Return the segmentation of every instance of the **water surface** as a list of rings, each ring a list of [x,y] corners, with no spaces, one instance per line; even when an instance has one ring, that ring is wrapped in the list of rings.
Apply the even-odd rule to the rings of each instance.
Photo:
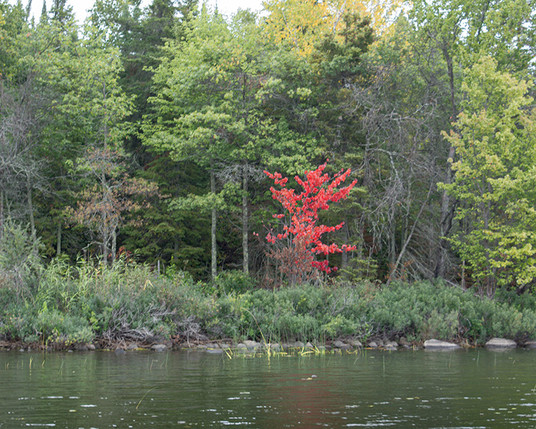
[[[505,352],[472,350],[452,352],[402,351],[392,352],[367,351],[357,355],[335,355],[295,357],[228,357],[200,352],[130,352],[119,356],[111,352],[41,353],[0,352],[0,428],[37,427],[78,428],[204,427],[243,426],[265,428],[308,427],[382,427],[457,428],[536,427],[536,351],[517,350]]]

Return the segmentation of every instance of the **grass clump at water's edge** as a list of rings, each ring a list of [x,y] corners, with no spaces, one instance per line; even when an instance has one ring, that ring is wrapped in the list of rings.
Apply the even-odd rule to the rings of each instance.
[[[342,337],[353,337],[363,341],[372,336],[394,339],[402,337],[418,342],[431,338],[446,340],[465,340],[479,345],[492,337],[503,337],[521,340],[536,338],[536,298],[531,295],[518,296],[507,292],[499,292],[495,299],[480,298],[458,288],[432,282],[394,283],[387,287],[365,284],[350,285],[338,284],[320,286],[304,285],[274,290],[254,289],[252,279],[237,279],[237,291],[232,287],[237,273],[220,277],[221,284],[214,287],[195,282],[185,273],[174,271],[160,277],[146,266],[120,261],[111,268],[82,261],[73,266],[60,259],[54,261],[40,274],[38,286],[21,293],[17,286],[4,279],[0,284],[0,340],[66,345],[99,341],[103,344],[125,341],[145,343],[173,339],[180,341],[230,339],[238,341],[244,339],[272,342],[295,340],[317,344]]]

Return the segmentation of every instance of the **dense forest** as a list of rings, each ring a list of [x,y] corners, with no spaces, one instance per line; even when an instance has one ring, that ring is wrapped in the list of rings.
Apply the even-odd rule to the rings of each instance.
[[[264,171],[290,178],[287,186],[298,191],[303,175],[323,164],[330,178],[350,169],[345,186],[354,184],[344,199],[319,212],[319,224],[339,227],[326,230],[323,240],[341,251],[315,256],[339,271],[322,275],[350,282],[443,279],[492,297],[498,288],[522,292],[533,287],[536,276],[536,111],[533,98],[536,67],[536,0],[415,0],[411,2],[362,2],[358,0],[267,0],[260,16],[246,10],[227,18],[193,0],[154,0],[145,8],[136,0],[97,0],[86,21],[78,25],[66,0],[45,0],[40,18],[30,17],[31,0],[26,4],[0,0],[0,264],[4,278],[19,279],[23,288],[31,285],[33,261],[75,264],[80,258],[113,264],[120,259],[137,261],[159,271],[187,272],[194,280],[209,281],[224,273],[253,279],[258,286],[271,287],[289,282],[288,257],[296,243],[284,233],[282,207],[269,190],[275,184]],[[265,239],[279,233],[280,241]]]

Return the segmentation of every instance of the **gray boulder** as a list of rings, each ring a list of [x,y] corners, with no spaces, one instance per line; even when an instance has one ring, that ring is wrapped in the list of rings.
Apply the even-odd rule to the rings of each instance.
[[[166,350],[167,348],[167,346],[163,344],[158,344],[154,345],[150,348],[156,352],[162,352]]]
[[[498,349],[506,349],[513,348],[517,347],[517,343],[514,341],[509,339],[499,338],[493,338],[487,342],[486,345],[487,348]]]
[[[351,347],[347,344],[339,340],[338,340],[334,342],[333,345],[336,348],[343,349],[347,349]]]
[[[529,349],[536,349],[536,341],[532,340],[530,340],[525,343],[525,347]]]
[[[355,339],[351,339],[347,341],[349,345],[355,348],[360,348],[362,347],[362,343],[359,340]]]
[[[384,348],[389,351],[397,351],[399,346],[398,343],[397,343],[393,341],[389,341],[385,343]]]
[[[249,350],[255,350],[259,348],[261,346],[259,342],[248,340],[243,341],[243,342]]]
[[[424,342],[424,348],[427,350],[451,350],[460,349],[460,346],[454,343],[453,343],[442,341],[436,339],[432,339]]]

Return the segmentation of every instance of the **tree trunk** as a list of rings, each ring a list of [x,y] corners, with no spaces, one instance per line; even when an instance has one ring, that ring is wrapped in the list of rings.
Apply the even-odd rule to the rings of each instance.
[[[395,264],[396,258],[396,227],[395,222],[393,216],[390,216],[389,223],[389,230],[388,257],[389,261],[390,277],[393,273],[392,271]]]
[[[348,264],[348,253],[346,249],[345,248],[342,252],[341,259],[341,270],[343,270],[347,268]],[[347,218],[343,226],[344,237],[345,237],[344,243],[348,243],[349,241],[349,234],[348,221]]]
[[[217,244],[216,239],[217,217],[217,208],[213,206],[211,214],[211,275],[211,279],[213,284],[216,280],[217,272]],[[211,192],[214,196],[216,192],[215,173],[212,167],[210,173]]]
[[[116,255],[117,235],[117,231],[115,228],[112,232],[112,236],[111,255],[111,260],[110,264],[112,265],[115,261],[116,259]]]
[[[61,253],[62,235],[62,226],[61,222],[58,223],[57,232],[57,240],[56,253],[58,257]]]
[[[33,207],[32,194],[32,190],[29,177],[27,175],[27,199],[29,212],[30,222],[31,233],[32,243],[35,244],[36,240],[36,234],[35,221]]]
[[[450,202],[450,198],[445,190],[444,192],[443,190],[441,198],[440,231],[439,243],[436,258],[436,262],[434,272],[434,278],[444,278],[446,265],[447,242],[446,237],[451,229],[454,212],[454,207]],[[446,183],[451,185],[454,176],[450,170],[450,163],[449,163]],[[449,157],[451,160],[455,153],[455,149],[452,145],[449,151]]]
[[[103,227],[102,236],[101,250],[102,256],[102,260],[103,264],[108,264],[109,246],[110,238],[109,234],[106,230],[106,226]],[[102,212],[101,214],[103,225],[106,225],[106,218]]]
[[[447,192],[443,190],[441,198],[440,227],[440,232],[439,243],[437,251],[434,273],[434,278],[441,278],[445,277],[446,259],[448,242],[447,244],[446,238],[450,231],[454,214],[454,206],[451,202]],[[451,122],[455,121],[457,116],[457,109],[455,99],[455,88],[454,81],[453,62],[447,46],[447,41],[442,48],[442,52],[446,62],[449,81],[451,107],[452,111]],[[454,174],[449,160],[453,160],[455,155],[455,148],[452,144],[449,148],[447,167],[447,171],[445,181],[446,184],[451,184],[454,178]]]
[[[432,189],[432,185],[431,185],[427,195],[426,199],[421,206],[416,218],[408,235],[403,245],[396,261],[392,269],[391,275],[390,275],[388,280],[386,286],[389,286],[395,276],[401,261],[406,251],[408,245],[411,240],[423,211],[426,205],[431,194]]]
[[[242,200],[242,235],[243,257],[243,270],[244,274],[249,275],[249,248],[248,244],[249,240],[248,233],[249,226],[248,219],[249,216],[248,211],[248,178],[247,163],[243,167],[243,186],[242,193],[243,191]]]
[[[4,193],[3,188],[0,192],[0,239],[2,239],[4,234]]]
[[[105,241],[103,241],[102,246],[102,258],[103,264],[107,264],[108,256],[108,250],[107,245]]]

